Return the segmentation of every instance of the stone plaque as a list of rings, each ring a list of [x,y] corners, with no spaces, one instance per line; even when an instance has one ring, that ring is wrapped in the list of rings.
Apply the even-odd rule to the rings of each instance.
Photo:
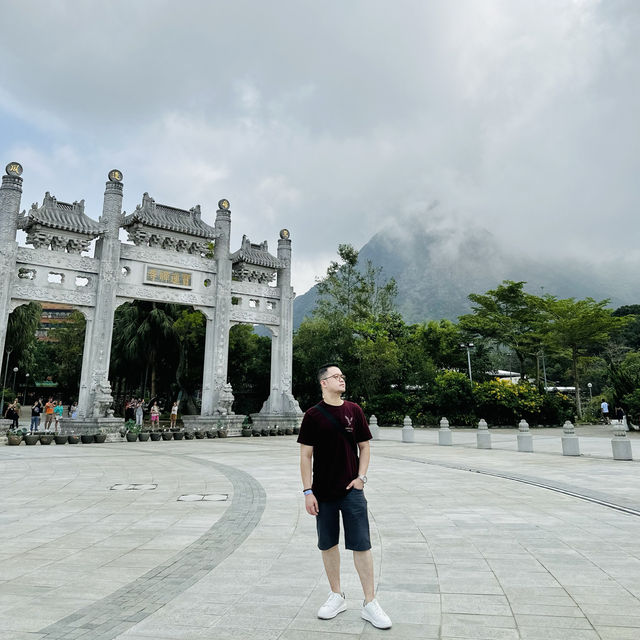
[[[145,277],[144,282],[150,284],[191,289],[192,287],[192,273],[188,272],[178,271],[146,264],[145,267]]]

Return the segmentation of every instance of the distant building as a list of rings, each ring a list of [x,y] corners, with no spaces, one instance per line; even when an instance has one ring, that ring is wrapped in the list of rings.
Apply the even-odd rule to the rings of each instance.
[[[49,331],[54,328],[62,326],[69,321],[70,316],[74,310],[72,306],[60,303],[41,302],[42,310],[41,317],[39,326],[36,332],[36,337],[42,341],[51,341]]]

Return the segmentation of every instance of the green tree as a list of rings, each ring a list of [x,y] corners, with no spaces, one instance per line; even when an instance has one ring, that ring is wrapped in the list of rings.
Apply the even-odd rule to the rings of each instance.
[[[629,323],[629,319],[622,317],[615,317],[607,307],[609,299],[598,302],[591,298],[576,301],[574,298],[562,299],[547,295],[543,300],[540,308],[546,319],[544,339],[549,348],[557,352],[568,354],[571,359],[573,384],[576,390],[576,408],[578,416],[582,418],[582,407],[580,393],[580,361],[600,351],[613,336]]]
[[[497,345],[504,345],[511,349],[519,361],[521,374],[525,375],[525,360],[529,357],[537,357],[542,346],[541,333],[543,329],[544,316],[540,313],[540,298],[525,292],[523,288],[526,283],[522,281],[517,282],[506,280],[495,289],[488,291],[484,294],[469,294],[468,299],[474,303],[472,313],[460,316],[459,327],[471,337],[491,340]]]
[[[6,365],[10,369],[17,365],[21,371],[30,371],[34,365],[34,353],[37,341],[36,333],[39,325],[43,307],[38,303],[32,302],[28,304],[19,306],[9,315],[5,343],[5,355],[10,354],[8,363],[2,358],[3,363],[1,370],[3,374]]]
[[[65,323],[51,329],[48,337],[54,345],[52,350],[54,369],[53,373],[55,381],[69,392],[75,395],[79,388],[82,365],[86,320],[81,312],[74,310],[70,315]]]

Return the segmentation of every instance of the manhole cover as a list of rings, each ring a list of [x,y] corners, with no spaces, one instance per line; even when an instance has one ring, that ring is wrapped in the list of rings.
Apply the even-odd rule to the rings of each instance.
[[[187,502],[196,501],[226,501],[228,498],[228,494],[187,494],[178,497],[178,501],[189,501]]]
[[[135,484],[137,483],[129,484],[122,484],[116,484],[110,487],[110,490],[118,491],[129,490],[154,490],[157,488],[157,484]]]

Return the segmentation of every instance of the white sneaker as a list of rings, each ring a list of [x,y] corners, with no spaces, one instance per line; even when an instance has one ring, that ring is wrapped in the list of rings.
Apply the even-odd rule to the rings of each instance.
[[[346,611],[347,608],[344,593],[339,593],[331,592],[326,602],[318,609],[317,617],[321,619],[333,619],[338,613]]]
[[[375,599],[365,605],[363,604],[361,615],[362,618],[370,622],[374,626],[381,629],[388,629],[392,627],[392,621],[379,604],[376,599]]]

